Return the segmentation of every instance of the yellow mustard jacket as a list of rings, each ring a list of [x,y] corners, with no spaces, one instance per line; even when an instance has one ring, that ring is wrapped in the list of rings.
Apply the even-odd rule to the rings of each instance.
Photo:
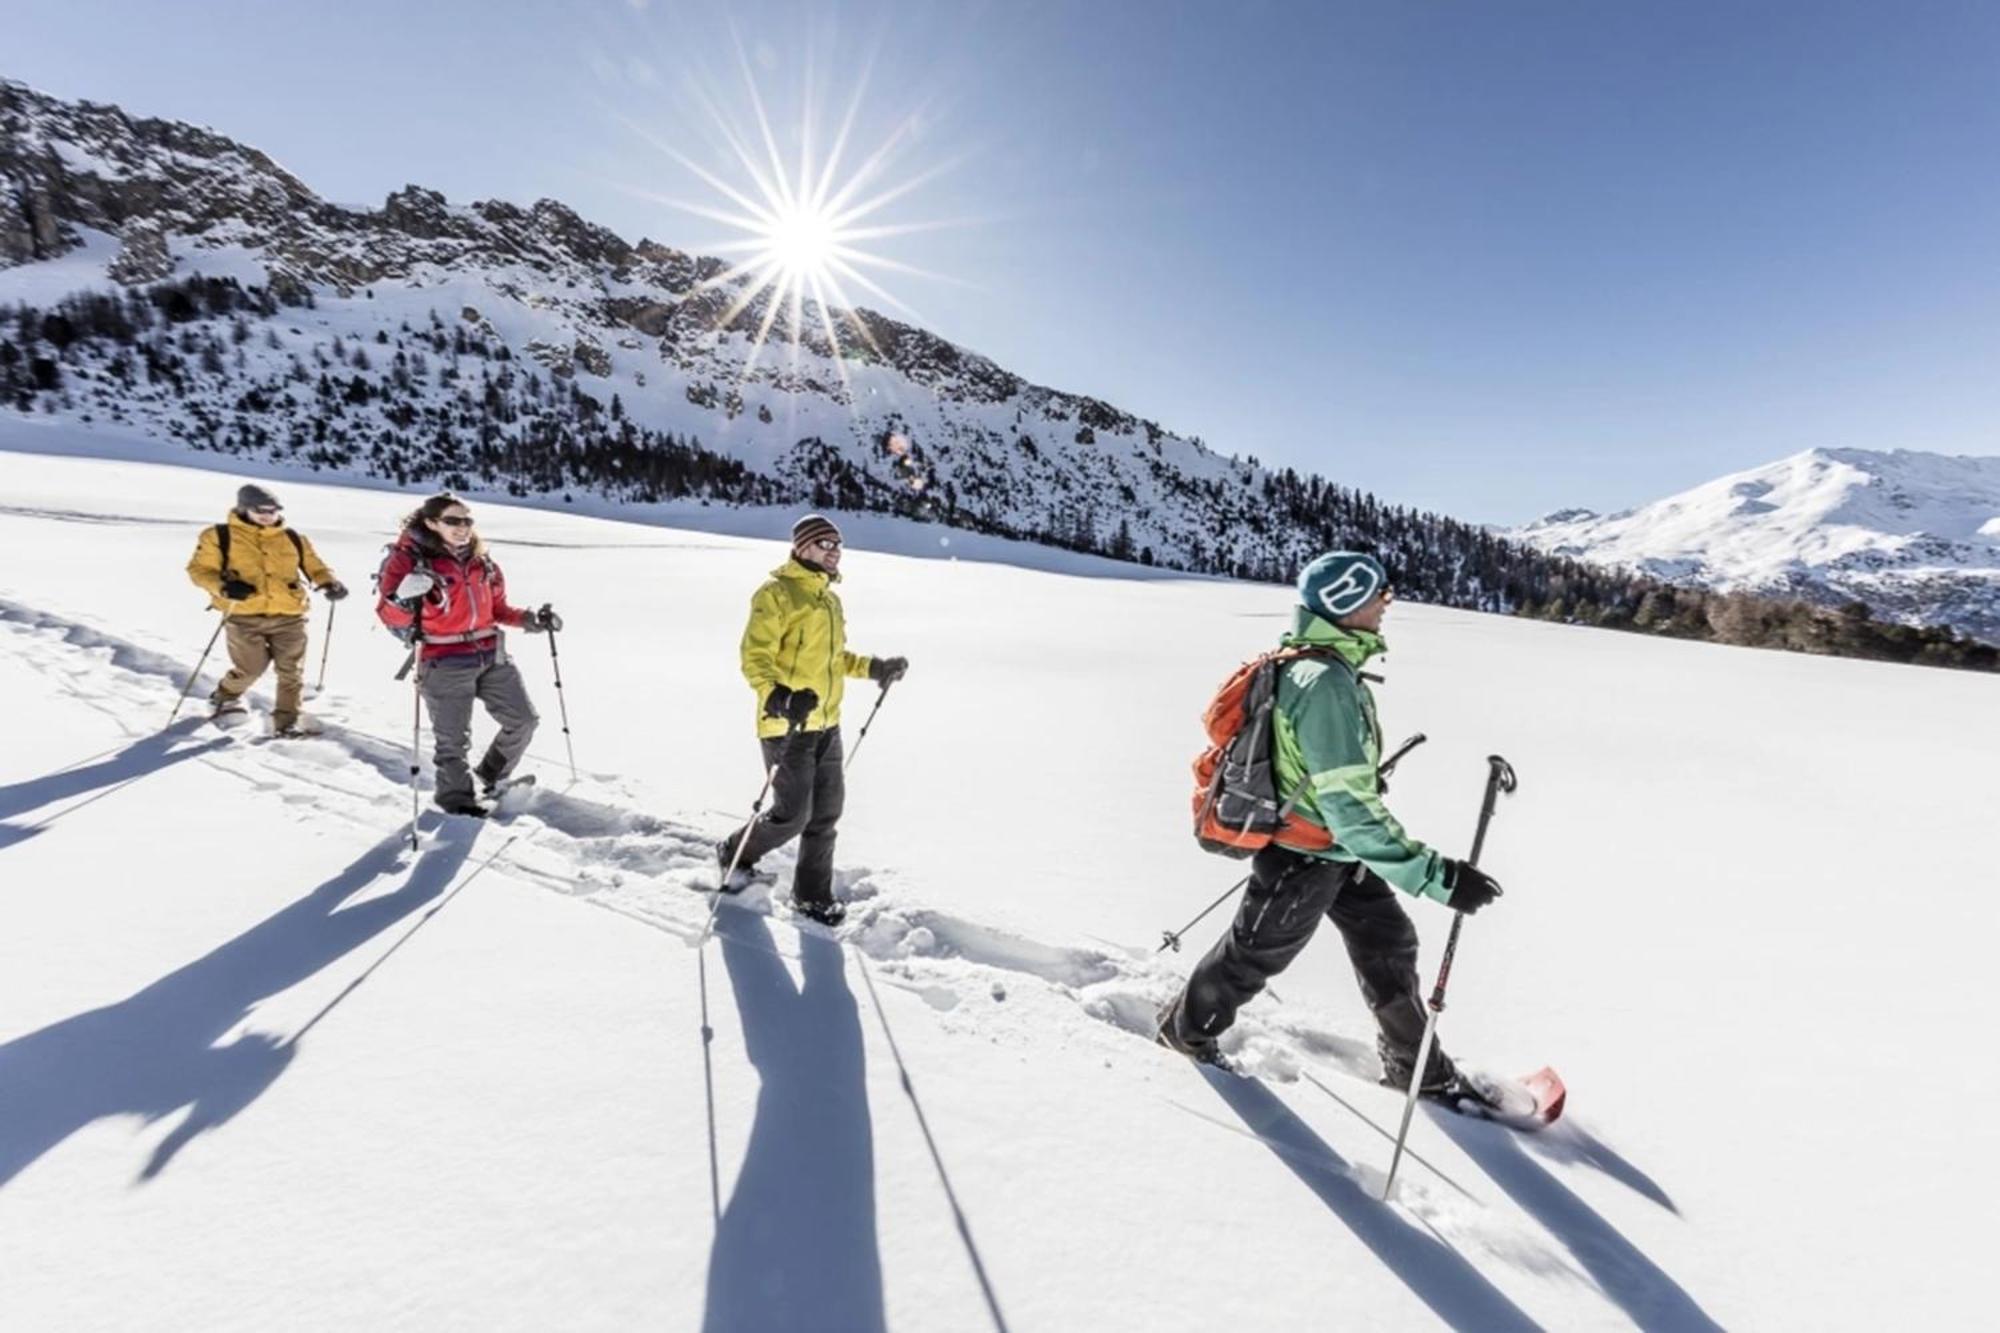
[[[255,594],[232,604],[220,592],[226,577],[216,527],[204,527],[186,569],[191,581],[209,594],[213,608],[231,614],[285,616],[304,615],[308,607],[307,584],[320,587],[336,581],[333,571],[320,560],[309,539],[299,534],[297,546],[283,522],[262,528],[232,510],[227,525],[230,533],[229,574],[255,586]]]
[[[843,611],[829,575],[793,559],[778,567],[753,596],[748,622],[741,641],[741,672],[756,693],[759,737],[781,737],[787,728],[784,719],[763,716],[763,707],[774,686],[814,690],[820,704],[801,729],[811,731],[838,726],[845,677],[866,678],[872,659],[846,651]]]

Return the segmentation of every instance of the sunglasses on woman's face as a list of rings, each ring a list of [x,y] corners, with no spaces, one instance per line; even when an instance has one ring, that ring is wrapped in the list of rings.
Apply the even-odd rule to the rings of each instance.
[[[468,527],[473,526],[475,521],[471,515],[443,515],[437,520],[441,523],[453,527]]]
[[[250,512],[257,514],[274,515],[282,513],[282,507],[275,505],[260,505],[252,508]]]

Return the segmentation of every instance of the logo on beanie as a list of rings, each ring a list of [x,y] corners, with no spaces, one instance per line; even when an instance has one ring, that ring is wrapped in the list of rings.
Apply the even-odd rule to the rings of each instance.
[[[1301,573],[1298,588],[1302,604],[1309,610],[1338,619],[1359,611],[1387,586],[1388,576],[1379,562],[1368,554],[1353,552],[1331,552],[1316,559]]]
[[[1340,579],[1320,589],[1320,600],[1327,610],[1337,616],[1348,614],[1365,605],[1379,587],[1380,581],[1375,571],[1363,563],[1357,562],[1343,572]]]

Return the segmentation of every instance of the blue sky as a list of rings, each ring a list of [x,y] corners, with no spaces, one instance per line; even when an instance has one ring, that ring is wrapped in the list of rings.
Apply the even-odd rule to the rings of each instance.
[[[725,165],[702,95],[747,118],[732,28],[788,139],[805,105],[833,118],[869,68],[854,142],[868,148],[911,126],[885,178],[919,183],[869,221],[954,225],[870,242],[883,255],[951,278],[877,275],[932,328],[1038,381],[1099,396],[1229,451],[1314,470],[1402,503],[1506,523],[1570,504],[1615,509],[1815,445],[2000,453],[2000,6],[1981,3],[1371,3],[785,3],[403,4],[4,2],[0,72],[58,93],[204,123],[265,149],[330,199],[373,204],[406,181],[436,186],[453,199],[558,197],[625,235],[696,247],[729,229],[658,201],[716,196],[631,125],[708,165]]]

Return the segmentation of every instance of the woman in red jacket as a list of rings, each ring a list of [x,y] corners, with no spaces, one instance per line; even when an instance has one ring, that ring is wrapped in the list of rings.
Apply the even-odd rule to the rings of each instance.
[[[531,633],[560,629],[563,622],[548,604],[532,612],[508,603],[504,576],[474,531],[474,518],[462,500],[446,492],[429,498],[410,516],[379,572],[377,613],[382,622],[412,646],[417,658],[418,686],[432,717],[436,774],[434,801],[445,812],[483,817],[487,810],[475,796],[474,776],[488,801],[524,755],[539,720],[518,671],[507,655],[501,627],[515,627]],[[501,728],[475,770],[468,768],[472,707],[476,698]]]

